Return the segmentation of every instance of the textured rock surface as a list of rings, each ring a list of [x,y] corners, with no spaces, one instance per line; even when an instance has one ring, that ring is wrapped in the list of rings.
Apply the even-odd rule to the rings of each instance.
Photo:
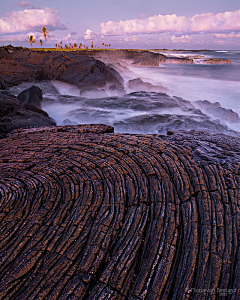
[[[40,109],[41,109],[42,97],[42,90],[38,87],[33,85],[33,86],[29,87],[31,88],[26,89],[17,96],[17,97],[21,102],[21,103],[25,104],[29,104],[34,106]]]
[[[205,59],[201,62],[203,63],[210,64],[231,64],[231,60],[226,59],[222,59],[212,58],[210,59]]]
[[[113,69],[108,67],[103,63],[91,57],[83,56],[77,57],[70,53],[64,52],[36,51],[32,51],[25,48],[14,48],[9,52],[8,47],[0,47],[0,88],[8,88],[13,85],[16,85],[22,82],[28,81],[31,82],[43,80],[49,80],[54,79],[66,82],[72,84],[81,88],[85,86],[96,87],[102,87],[108,84],[114,84],[122,88],[122,79],[118,72]]]
[[[150,92],[167,92],[167,88],[166,88],[161,85],[154,85],[148,82],[145,82],[139,78],[134,78],[136,79],[129,80],[127,84],[128,92],[137,92],[141,91]]]
[[[172,58],[159,53],[154,53],[150,51],[144,50],[116,50],[108,51],[110,50],[102,51],[98,51],[90,50],[88,51],[79,51],[74,53],[75,56],[82,56],[85,52],[85,55],[90,55],[95,57],[106,63],[114,63],[115,59],[117,63],[122,60],[126,60],[130,62],[135,65],[142,66],[159,66],[159,63],[164,63],[187,64],[192,64],[194,60],[190,58],[176,57]]]
[[[81,299],[85,300],[122,299],[136,300],[149,299],[239,299],[240,277],[240,162],[240,139],[219,135],[210,135],[194,132],[169,132],[170,136],[113,134],[113,127],[104,125],[82,126],[50,127],[12,132],[7,138],[0,140],[0,200],[1,204],[0,223],[0,299]],[[227,289],[227,296],[222,296],[218,289]]]
[[[55,121],[51,118],[50,118],[46,112],[28,103],[21,103],[21,101],[6,91],[2,91],[4,92],[0,92],[0,136],[18,128],[37,126],[56,125]]]

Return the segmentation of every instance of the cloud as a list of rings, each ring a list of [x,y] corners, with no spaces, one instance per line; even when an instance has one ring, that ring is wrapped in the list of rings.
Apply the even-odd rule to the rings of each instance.
[[[157,33],[169,31],[176,32],[181,32],[186,30],[187,26],[187,21],[186,17],[182,16],[179,17],[175,15],[156,15],[152,17],[145,19],[139,19],[129,20],[117,22],[109,21],[106,23],[100,23],[101,30],[102,35],[117,35],[132,34],[153,33]]]
[[[196,15],[189,19],[191,24],[191,32],[200,32],[204,31],[211,32],[215,32],[228,31],[233,30],[240,31],[240,10],[236,10],[238,11],[231,12],[219,13],[215,15],[212,13],[208,13],[200,15]]]
[[[73,35],[77,35],[77,33],[78,32],[74,31],[69,34]]]
[[[193,38],[187,35],[183,35],[179,37],[177,36],[173,36],[171,37],[171,41],[174,43],[180,43],[178,44],[182,43],[180,44],[185,43],[189,43],[192,39]]]
[[[24,42],[22,41],[26,42],[27,41],[27,37],[31,35],[37,40],[38,38],[39,40],[40,34],[38,35],[35,34],[37,33],[29,32],[25,34],[3,35],[0,36],[0,41],[5,42]]]
[[[232,12],[227,12],[215,14],[211,13],[212,12],[199,15],[195,15],[190,18],[183,16],[177,16],[176,14],[168,15],[157,15],[144,19],[138,19],[128,20],[116,22],[110,21],[100,24],[101,30],[101,34],[105,36],[114,36],[143,34],[164,33],[172,32],[181,33],[184,35],[191,33],[198,33],[202,32],[209,33],[220,33],[224,31],[240,31],[240,10]]]
[[[93,32],[92,30],[88,29],[87,29],[84,34],[84,38],[85,40],[94,39],[99,35],[98,32]]]
[[[50,29],[66,29],[65,25],[60,24],[59,19],[59,14],[58,10],[52,9],[47,7],[44,9],[28,9],[21,11],[16,11],[18,12],[13,11],[10,15],[0,18],[0,34],[19,33],[23,31],[28,31],[36,29],[40,29],[44,25],[52,28]]]
[[[25,0],[21,1],[16,1],[14,2],[16,7],[17,6],[24,8],[37,9],[35,8],[39,9],[39,7],[37,7],[28,1],[24,1]]]
[[[143,42],[144,40],[143,39],[136,36],[126,36],[124,40],[126,42]]]
[[[227,34],[225,33],[223,33],[213,34],[214,37],[218,39],[225,39],[240,38],[240,33],[237,34],[233,32]]]

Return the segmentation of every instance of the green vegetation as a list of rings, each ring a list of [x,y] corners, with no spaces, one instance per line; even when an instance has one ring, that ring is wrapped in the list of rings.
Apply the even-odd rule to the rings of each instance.
[[[29,40],[27,40],[30,44],[32,49],[32,45],[35,43],[37,43],[33,36],[34,35],[31,35],[26,38]]]

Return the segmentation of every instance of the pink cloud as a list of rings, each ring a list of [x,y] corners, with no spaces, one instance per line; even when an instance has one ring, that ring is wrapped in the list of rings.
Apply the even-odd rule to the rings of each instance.
[[[18,12],[13,11],[11,15],[0,18],[0,34],[5,34],[25,31],[32,30],[36,28],[40,29],[43,25],[52,27],[58,29],[65,29],[64,25],[60,24],[59,19],[59,14],[57,10],[46,7],[45,9],[28,9],[21,11],[16,11]]]
[[[213,14],[212,12],[200,15],[196,15],[190,18],[184,16],[170,15],[157,15],[144,19],[138,19],[128,20],[116,22],[110,21],[100,24],[101,30],[101,34],[107,36],[111,36],[124,35],[157,33],[170,32],[180,32],[184,34],[189,33],[196,33],[200,32],[211,33],[216,33],[226,31],[240,31],[240,10],[236,10],[238,11]]]
[[[175,15],[156,15],[152,17],[145,19],[138,19],[122,21],[117,22],[109,21],[106,23],[100,23],[101,29],[101,33],[104,35],[118,35],[131,34],[152,33],[156,33],[160,32],[171,31],[178,32],[185,31],[187,26],[187,21],[186,17],[182,16],[179,17]]]
[[[208,31],[217,32],[233,30],[240,30],[240,10],[236,10],[238,11],[232,12],[219,13],[215,15],[212,13],[208,13],[200,15],[196,15],[189,19],[191,24],[190,28],[191,32],[195,32]]]
[[[223,39],[236,38],[240,38],[240,33],[237,34],[233,32],[227,34],[225,33],[223,33],[213,34],[215,38],[219,39]]]
[[[27,8],[27,7],[31,9],[40,8],[38,7],[37,7],[28,1],[27,1],[21,0],[23,1],[16,1],[14,2],[17,6]]]

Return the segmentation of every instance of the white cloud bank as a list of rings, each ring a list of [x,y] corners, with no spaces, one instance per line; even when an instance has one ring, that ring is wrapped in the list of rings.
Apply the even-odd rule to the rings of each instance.
[[[58,10],[52,9],[47,7],[44,9],[28,9],[21,11],[16,11],[18,12],[13,11],[11,15],[1,18],[0,19],[0,35],[4,35],[14,33],[19,33],[24,31],[28,31],[36,29],[40,30],[41,26],[50,26],[56,29],[66,29],[66,27],[59,22],[59,14]]]
[[[222,33],[228,31],[240,31],[240,10],[232,12],[227,12],[215,14],[211,13],[207,13],[199,15],[195,15],[190,18],[183,16],[177,16],[176,14],[170,15],[157,15],[144,19],[137,19],[121,21],[117,22],[109,21],[105,23],[100,23],[101,31],[101,35],[106,36],[136,35],[139,34],[168,33],[168,32],[177,33],[181,33],[186,36],[188,34],[204,32],[205,33]],[[89,29],[87,29],[86,34],[87,37],[94,36],[93,32]]]

